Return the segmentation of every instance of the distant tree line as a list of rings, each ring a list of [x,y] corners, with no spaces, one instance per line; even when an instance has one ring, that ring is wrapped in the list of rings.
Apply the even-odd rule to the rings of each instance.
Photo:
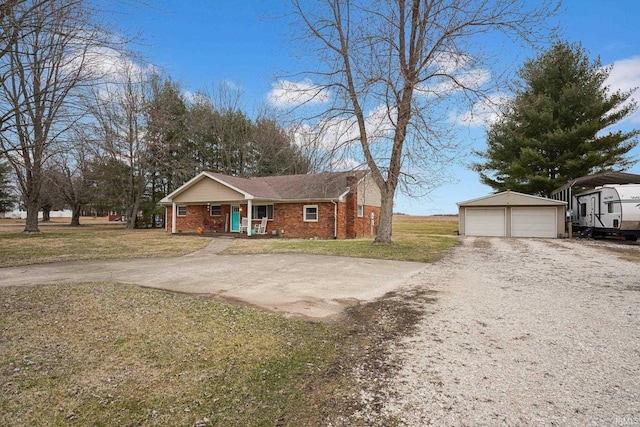
[[[240,92],[222,86],[213,94],[201,92],[187,98],[178,83],[135,61],[128,53],[129,42],[98,17],[106,15],[93,10],[90,0],[11,0],[0,5],[0,210],[7,210],[17,199],[27,211],[26,232],[38,232],[38,212],[43,211],[45,221],[50,210],[66,208],[73,210],[72,225],[78,225],[82,210],[105,211],[114,210],[124,213],[129,228],[134,228],[140,211],[154,225],[159,200],[201,171],[207,170],[244,177],[304,173],[310,169],[310,162],[283,126],[266,112],[253,119],[240,108]]]

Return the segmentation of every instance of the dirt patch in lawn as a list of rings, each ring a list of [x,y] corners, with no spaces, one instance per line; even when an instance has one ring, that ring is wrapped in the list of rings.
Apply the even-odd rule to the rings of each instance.
[[[310,405],[315,409],[311,412],[321,417],[312,421],[298,419],[292,424],[317,425],[386,426],[400,425],[398,418],[382,411],[389,396],[389,385],[400,366],[391,356],[402,340],[416,332],[417,326],[423,318],[431,312],[433,304],[437,298],[437,292],[424,289],[404,289],[389,293],[377,301],[349,308],[345,312],[339,324],[338,356],[328,370],[314,378],[307,390]]]

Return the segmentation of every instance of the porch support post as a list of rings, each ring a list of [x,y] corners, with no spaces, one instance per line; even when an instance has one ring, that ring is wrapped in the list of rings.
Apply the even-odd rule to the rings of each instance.
[[[251,199],[247,199],[247,212],[248,224],[247,229],[246,231],[248,236],[251,236],[252,224],[252,204]]]
[[[171,230],[172,234],[175,234],[177,231],[176,221],[177,219],[177,206],[175,202],[172,202],[172,221]]]

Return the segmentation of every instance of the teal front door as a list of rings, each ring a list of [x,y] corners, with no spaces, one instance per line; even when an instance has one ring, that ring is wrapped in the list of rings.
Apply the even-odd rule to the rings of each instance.
[[[232,205],[231,208],[231,220],[230,231],[233,232],[238,232],[240,229],[240,206],[238,205]]]

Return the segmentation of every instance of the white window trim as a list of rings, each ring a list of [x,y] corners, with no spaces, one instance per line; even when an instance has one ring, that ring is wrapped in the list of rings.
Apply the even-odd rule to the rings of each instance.
[[[185,205],[178,205],[176,208],[176,215],[179,217],[186,217],[187,215],[187,206]],[[184,214],[180,214],[180,209],[183,208],[184,208]]]
[[[359,217],[363,217],[364,215],[364,205],[360,204],[358,204],[357,207],[357,216]]]
[[[210,205],[209,210],[209,215],[213,217],[217,217],[221,216],[222,212],[221,205]],[[220,213],[218,214],[212,214],[212,209],[214,206],[218,206],[220,209]]]
[[[303,222],[318,222],[319,213],[318,206],[319,205],[304,205],[303,208]],[[316,213],[316,218],[314,219],[308,219],[307,216],[307,209],[308,209],[311,208],[315,209]]]

